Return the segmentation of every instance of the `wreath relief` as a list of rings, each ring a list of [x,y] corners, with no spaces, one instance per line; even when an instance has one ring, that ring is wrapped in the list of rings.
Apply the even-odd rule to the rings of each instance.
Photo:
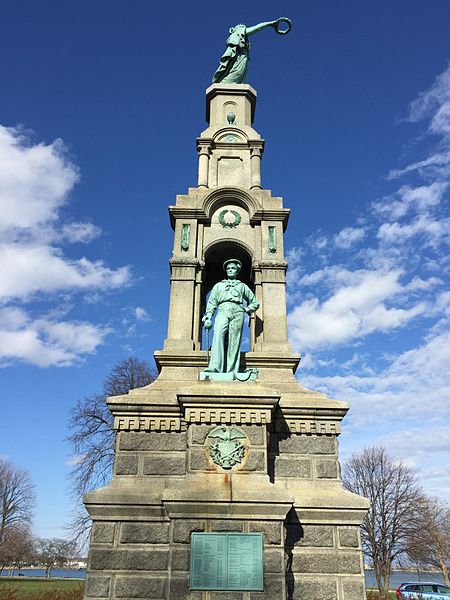
[[[220,224],[225,228],[234,228],[239,225],[241,221],[241,217],[239,213],[235,210],[225,209],[220,212],[218,219]]]

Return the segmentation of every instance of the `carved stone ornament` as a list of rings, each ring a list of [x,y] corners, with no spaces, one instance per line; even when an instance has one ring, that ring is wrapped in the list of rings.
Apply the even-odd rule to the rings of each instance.
[[[241,221],[241,217],[238,212],[234,210],[225,209],[220,212],[218,219],[220,224],[225,228],[234,228],[239,225]]]
[[[268,228],[269,238],[268,242],[269,252],[272,253],[276,253],[277,249],[276,233],[276,229],[275,226],[269,226]]]
[[[190,231],[191,227],[190,224],[182,224],[181,237],[181,250],[184,251],[188,251],[189,249],[190,237]]]
[[[238,137],[232,134],[229,134],[225,136],[221,141],[229,143],[234,143],[239,141]]]
[[[210,455],[214,463],[226,470],[230,470],[234,465],[239,463],[244,459],[245,447],[239,440],[247,437],[241,430],[234,426],[218,426],[208,434],[207,438],[219,438],[210,448]]]

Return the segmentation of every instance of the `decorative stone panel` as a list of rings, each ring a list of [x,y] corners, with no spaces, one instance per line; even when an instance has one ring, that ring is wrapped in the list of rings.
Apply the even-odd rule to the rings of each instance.
[[[182,421],[180,416],[176,416],[172,414],[168,415],[160,415],[156,414],[151,416],[115,416],[114,421],[114,431],[172,431],[176,432],[182,430]]]

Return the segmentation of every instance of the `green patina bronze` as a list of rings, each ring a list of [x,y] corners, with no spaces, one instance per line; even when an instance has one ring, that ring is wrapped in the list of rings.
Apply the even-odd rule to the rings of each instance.
[[[224,426],[218,426],[211,431],[207,437],[213,439],[219,438],[214,444],[210,446],[210,455],[214,463],[226,470],[230,470],[235,465],[239,463],[244,459],[245,447],[241,442],[235,440],[245,439],[246,435],[235,426],[228,427]]]
[[[240,224],[241,220],[241,216],[237,211],[233,210],[225,209],[220,212],[218,218],[220,224],[225,228],[235,228]],[[233,220],[229,220],[227,217],[227,213],[233,214]]]
[[[249,45],[248,37],[268,27],[273,27],[276,32],[281,35],[287,34],[291,28],[291,22],[289,18],[281,17],[273,21],[265,22],[249,27],[243,24],[238,24],[229,30],[230,34],[226,42],[227,48],[220,60],[220,64],[213,77],[212,83],[245,83],[248,69],[250,44]],[[282,23],[286,23],[287,27],[284,29],[279,28]]]
[[[264,591],[263,533],[208,533],[192,532],[191,537],[190,590]]]
[[[181,248],[184,252],[189,250],[190,238],[190,231],[191,227],[190,224],[184,224],[182,225],[181,238]]]
[[[212,288],[202,322],[207,330],[211,329],[213,316],[217,309],[214,327],[213,339],[208,367],[202,372],[212,379],[211,374],[237,374],[239,370],[241,341],[245,314],[249,315],[256,311],[260,305],[254,294],[247,285],[236,278],[242,267],[241,261],[234,259],[229,259],[223,263],[223,268],[226,272],[227,279],[220,281]]]

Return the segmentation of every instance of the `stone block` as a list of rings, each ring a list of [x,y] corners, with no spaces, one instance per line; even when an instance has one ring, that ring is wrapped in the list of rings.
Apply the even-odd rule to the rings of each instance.
[[[242,468],[242,470],[253,472],[262,472],[266,473],[267,469],[266,462],[266,453],[262,450],[254,450],[250,449],[247,460],[246,461]]]
[[[209,432],[215,427],[208,425],[190,425],[189,429],[191,437],[191,443],[195,445],[203,445]]]
[[[297,573],[338,574],[361,574],[361,567],[360,558],[358,553],[346,553],[333,551],[329,553],[298,553],[294,549],[292,565],[292,572]]]
[[[249,440],[252,446],[266,446],[266,437],[267,439],[266,426],[264,425],[240,425],[239,428],[245,433]]]
[[[333,547],[334,543],[333,536],[333,531],[332,527],[328,526],[315,526],[309,525],[303,527],[303,537],[299,540],[298,545],[304,546],[319,547]]]
[[[101,575],[89,574],[86,579],[85,594],[86,596],[96,598],[107,598],[109,594],[110,581],[110,577]]]
[[[115,523],[95,522],[93,525],[91,537],[91,542],[95,544],[112,544],[114,540],[115,527]]]
[[[169,523],[164,523],[156,522],[154,523],[123,523],[121,528],[120,537],[120,542],[124,544],[147,544],[160,544],[169,542]]]
[[[170,579],[169,588],[169,600],[202,600],[203,596],[203,591],[194,591],[189,589],[189,577],[173,577],[173,575]]]
[[[292,600],[337,600],[337,593],[336,582],[332,580],[328,580],[324,579],[311,581],[305,580],[307,581],[295,579],[293,583],[293,589]]]
[[[268,521],[267,522],[261,521],[262,522],[250,523],[249,530],[251,533],[256,532],[263,533],[264,537],[264,543],[267,545],[281,545],[283,542],[283,532],[281,523]]]
[[[143,577],[139,577],[121,576],[117,577],[115,588],[115,598],[154,598],[161,599],[166,598],[167,590],[167,574],[162,577],[151,577],[147,576]]]
[[[189,452],[190,461],[189,462],[189,466],[190,470],[214,470],[214,468],[207,456],[207,450],[203,447],[199,448],[191,448]]]
[[[234,520],[216,520],[211,522],[211,532],[243,532],[244,530],[244,524],[242,521]]]
[[[317,478],[322,479],[334,479],[338,478],[338,466],[337,461],[325,460],[316,460],[316,468]]]
[[[336,454],[337,450],[337,444],[335,436],[300,435],[296,434],[292,434],[284,440],[282,436],[271,436],[270,448],[274,450],[278,447],[279,453],[302,454]]]
[[[168,453],[170,454],[152,455],[147,455],[144,459],[144,475],[184,475],[186,471],[186,459],[184,453]]]
[[[171,571],[190,571],[190,566],[189,562],[190,558],[190,549],[187,547],[180,548],[173,548],[172,552],[171,563]]]
[[[91,570],[131,570],[166,571],[168,566],[168,549],[164,549],[140,550],[95,549],[91,549],[90,566]]]
[[[286,597],[284,593],[284,583],[283,579],[271,577],[269,576],[264,576],[264,593],[256,592],[250,593],[250,600],[281,600]]]
[[[270,549],[265,549],[264,554],[264,573],[284,574],[284,551],[280,548],[272,548]]]
[[[301,479],[311,479],[311,461],[307,459],[299,459],[291,457],[284,457],[280,456],[275,458],[275,477],[295,477]]]
[[[241,592],[223,591],[211,591],[209,595],[210,600],[243,600],[243,593]]]
[[[127,455],[119,454],[116,456],[115,467],[115,471],[116,475],[137,475],[138,469],[138,456],[133,454]]]
[[[365,600],[366,596],[365,591],[365,585],[363,580],[358,581],[342,581],[343,596],[343,600]]]
[[[187,448],[186,433],[182,432],[175,432],[171,433],[165,432],[121,432],[119,439],[119,450],[132,451],[181,451]]]
[[[339,527],[339,544],[343,547],[347,547],[358,548],[359,546],[358,529],[355,527]]]
[[[180,520],[176,520],[173,525],[172,540],[176,543],[190,543],[190,535],[192,531],[199,532],[205,532],[205,522],[201,521]]]

